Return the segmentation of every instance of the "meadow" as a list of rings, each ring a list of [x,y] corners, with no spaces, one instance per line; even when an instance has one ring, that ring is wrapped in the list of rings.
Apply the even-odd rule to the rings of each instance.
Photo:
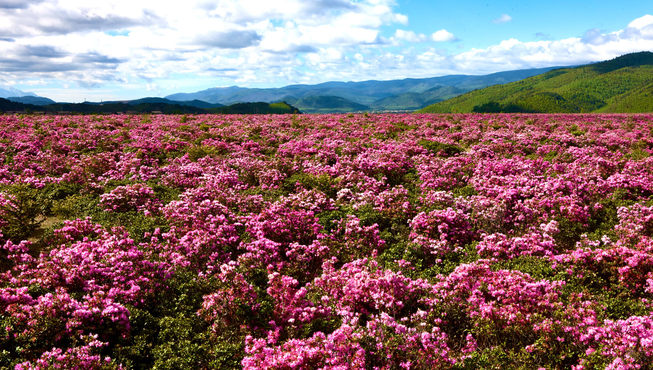
[[[653,358],[653,115],[477,114],[354,114],[346,115],[0,115],[0,368],[47,368],[313,368],[336,369],[608,368],[612,369],[647,368]]]

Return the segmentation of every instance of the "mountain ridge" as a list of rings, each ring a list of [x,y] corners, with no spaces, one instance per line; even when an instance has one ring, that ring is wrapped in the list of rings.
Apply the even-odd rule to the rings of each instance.
[[[187,104],[171,104],[160,98],[146,98],[129,101],[92,103],[94,102],[76,103],[58,103],[43,105],[26,104],[9,100],[4,98],[0,98],[0,112],[36,113],[95,114],[108,114],[125,113],[129,114],[148,113],[181,114],[301,114],[299,110],[291,105],[284,102],[276,103],[252,102],[235,104],[227,106],[215,106],[204,108]],[[208,104],[200,101],[199,105]]]
[[[275,88],[248,88],[235,86],[211,88],[191,93],[179,93],[168,95],[164,98],[175,101],[200,100],[210,103],[230,104],[248,101],[258,101],[271,102],[294,99],[299,101],[297,108],[307,113],[335,113],[352,112],[351,106],[361,105],[367,108],[359,110],[386,111],[411,111],[465,92],[484,87],[518,80],[546,72],[559,67],[540,68],[498,72],[484,75],[450,75],[426,78],[409,78],[393,80],[331,81],[312,85],[306,84],[296,84]],[[344,108],[337,108],[344,103],[339,100],[335,107],[323,106],[314,109],[311,104],[303,105],[301,99],[313,96],[338,97],[349,101]],[[408,101],[408,105],[401,103]]]
[[[29,92],[25,92],[10,86],[0,86],[0,98],[18,97],[22,97],[29,96],[36,97],[37,95],[33,93]]]
[[[545,73],[502,85],[497,85],[469,92],[445,101],[439,102],[418,111],[425,113],[503,112],[546,113],[580,113],[599,112],[606,113],[649,112],[653,111],[653,53],[646,51],[627,54],[610,60],[573,67],[555,69]]]
[[[15,96],[7,97],[6,99],[13,102],[26,104],[39,105],[44,105],[53,104],[57,103],[53,100],[48,98],[32,95],[25,95],[23,96]]]

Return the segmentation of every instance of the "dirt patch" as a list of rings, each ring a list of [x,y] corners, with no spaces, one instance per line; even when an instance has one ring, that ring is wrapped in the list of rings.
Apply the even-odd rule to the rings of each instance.
[[[39,223],[39,227],[35,229],[33,233],[26,239],[31,242],[35,243],[39,241],[43,236],[47,230],[53,227],[53,226],[66,220],[66,219],[59,216],[49,216],[51,217],[46,217]]]

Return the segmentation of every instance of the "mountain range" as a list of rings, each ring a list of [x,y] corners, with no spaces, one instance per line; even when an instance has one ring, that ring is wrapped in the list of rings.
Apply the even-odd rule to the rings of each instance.
[[[573,67],[554,67],[500,72],[486,75],[453,75],[429,78],[379,81],[343,82],[332,81],[314,85],[292,85],[276,88],[249,88],[234,86],[208,89],[192,93],[176,93],[163,98],[153,97],[131,100],[96,103],[57,103],[50,99],[8,87],[0,87],[0,111],[29,111],[91,113],[146,112],[179,113],[300,113],[393,112],[431,112],[435,113],[470,112],[653,112],[653,52],[640,52],[621,56],[612,60]]]
[[[570,68],[560,68],[518,81],[501,85],[497,85],[474,91],[425,107],[421,112],[439,113],[460,112],[515,112],[550,113],[563,112],[574,113],[597,112],[653,112],[653,52],[640,52],[621,56],[611,60]]]
[[[166,96],[166,99],[177,101],[201,100],[210,103],[229,104],[254,101],[271,102],[284,101],[307,113],[339,113],[363,111],[412,111],[426,106],[435,102],[442,101],[479,88],[516,81],[552,70],[557,67],[509,71],[477,76],[473,75],[453,75],[429,78],[379,81],[375,80],[356,82],[329,82],[313,85],[296,84],[278,88],[246,88],[237,86],[212,88],[192,93],[179,93]]]
[[[43,105],[28,104],[0,98],[0,112],[21,112],[28,113],[33,112],[64,113],[99,114],[130,113],[153,113],[176,114],[198,114],[211,113],[234,114],[293,114],[302,113],[297,109],[283,102],[273,103],[256,102],[238,103],[226,106],[198,101],[182,102],[176,102],[161,98],[145,98],[136,100],[96,103],[89,102],[79,103],[55,103]]]
[[[9,86],[0,86],[0,98],[16,97],[31,96],[37,96],[33,93],[29,92],[25,92]]]

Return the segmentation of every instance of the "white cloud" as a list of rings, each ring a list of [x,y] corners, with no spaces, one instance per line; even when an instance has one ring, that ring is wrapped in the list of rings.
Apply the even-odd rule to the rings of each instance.
[[[426,40],[426,36],[423,34],[418,34],[412,31],[408,31],[400,29],[397,29],[392,39],[397,40],[411,42],[422,42]]]
[[[498,24],[505,23],[512,21],[512,17],[510,15],[506,14],[502,14],[501,16],[493,20],[493,22]]]
[[[653,16],[646,15],[631,22],[627,28],[614,32],[604,33],[597,30],[590,30],[582,37],[569,38],[560,40],[546,41],[523,42],[516,39],[509,39],[484,49],[474,49],[459,54],[453,57],[453,61],[463,71],[477,71],[478,73],[523,68],[539,67],[559,65],[560,66],[580,64],[595,61],[608,60],[627,53],[653,49]]]
[[[109,0],[102,2],[83,0],[0,0],[0,81],[11,81],[16,87],[64,100],[92,98],[114,86],[114,92],[137,95],[149,88],[162,94],[210,87],[240,84],[265,87],[299,83],[315,83],[330,80],[353,80],[425,77],[456,73],[480,74],[512,69],[575,64],[609,59],[628,52],[653,49],[653,15],[646,15],[634,20],[621,30],[611,32],[590,29],[583,36],[557,40],[541,34],[538,41],[528,42],[513,39],[504,40],[483,49],[473,49],[454,54],[425,41],[444,42],[457,40],[452,32],[443,28],[430,35],[416,32],[407,28],[408,18],[397,12],[396,0],[220,0],[187,0],[183,2],[152,0]],[[94,93],[80,95],[86,87],[93,87]],[[53,86],[70,85],[70,90],[56,90]]]
[[[431,39],[436,42],[445,42],[457,40],[454,34],[450,32],[445,29],[442,29],[435,32],[431,35]]]
[[[292,77],[292,69],[307,63],[306,54],[313,54],[332,60],[336,49],[339,53],[382,44],[381,27],[407,23],[407,16],[395,12],[396,0],[276,0],[224,0],[219,2],[204,0],[189,0],[182,2],[163,2],[156,0],[112,0],[100,2],[89,2],[85,0],[0,0],[0,38],[3,54],[0,58],[0,79],[22,81],[44,78],[54,83],[58,81],[78,82],[86,87],[105,81],[144,79],[147,83],[179,73],[215,75],[217,70],[228,68],[237,69],[240,73],[221,73],[223,77],[238,76],[249,81],[266,81],[269,75],[265,70],[278,70],[277,76]]]
[[[645,15],[641,17],[634,20],[628,24],[629,29],[630,28],[641,29],[646,29],[650,31],[653,26],[653,15]]]
[[[200,35],[196,40],[199,43],[205,46],[229,49],[239,49],[255,45],[261,40],[261,36],[256,31],[248,30],[241,31],[235,30],[228,30],[230,31],[218,32],[212,32],[204,35]]]

